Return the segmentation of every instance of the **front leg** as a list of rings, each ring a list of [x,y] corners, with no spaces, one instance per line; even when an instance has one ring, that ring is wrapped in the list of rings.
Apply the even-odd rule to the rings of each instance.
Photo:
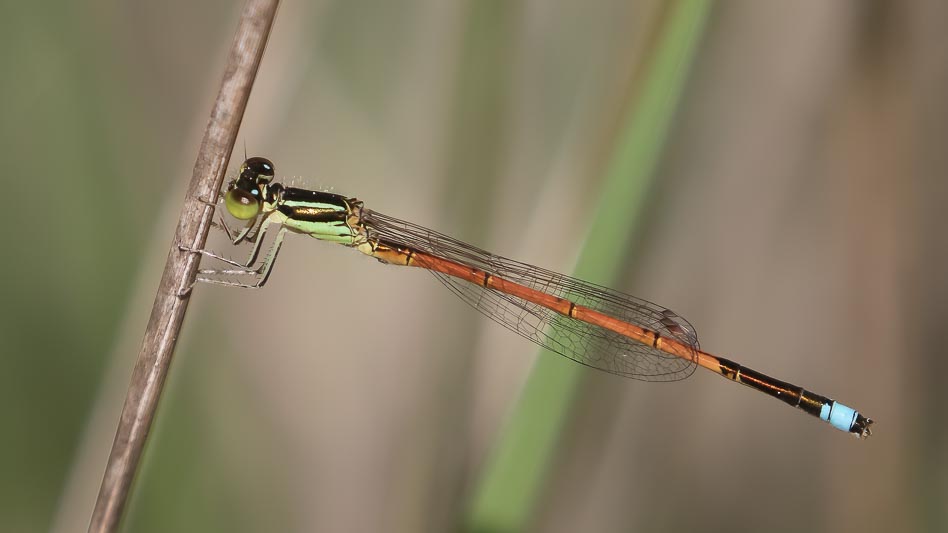
[[[204,256],[210,257],[223,262],[229,265],[243,269],[249,269],[257,259],[268,228],[274,222],[272,216],[276,211],[267,214],[262,221],[259,229],[252,240],[253,246],[247,259],[245,262],[236,261],[205,249],[195,249],[180,245],[178,246],[179,250],[194,253],[198,253]],[[237,244],[244,240],[249,229],[244,229],[232,242]]]
[[[258,288],[263,286],[268,280],[277,256],[282,246],[286,232],[286,227],[281,227],[272,246],[270,248],[262,264],[257,269],[246,269],[242,268],[235,270],[200,270],[196,281],[229,286],[234,286],[244,288]],[[248,283],[237,281],[220,279],[207,276],[214,276],[217,275],[225,275],[238,276],[243,275],[252,276],[253,281]]]

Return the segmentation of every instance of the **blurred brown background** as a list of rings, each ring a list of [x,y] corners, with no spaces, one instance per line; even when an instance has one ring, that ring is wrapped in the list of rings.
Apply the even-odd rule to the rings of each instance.
[[[852,405],[877,420],[876,435],[862,443],[759,395],[702,371],[683,383],[645,384],[590,371],[529,528],[534,531],[947,531],[948,486],[944,330],[948,309],[948,241],[942,231],[947,194],[948,4],[937,2],[714,2],[633,251],[615,287],[673,308],[697,327],[704,348]],[[198,287],[125,524],[127,531],[437,531],[457,529],[485,462],[533,362],[535,347],[470,310],[426,274],[379,265],[348,249],[291,237],[268,287],[256,292]],[[85,531],[157,280],[242,2],[40,2],[9,5],[1,21],[4,64],[2,140],[9,242],[3,264],[0,376],[0,530],[9,531]],[[270,157],[285,179],[358,197],[378,211],[428,226],[507,256],[568,273],[582,244],[604,165],[650,30],[667,6],[659,2],[592,1],[456,2],[283,2],[231,166],[247,153]]]

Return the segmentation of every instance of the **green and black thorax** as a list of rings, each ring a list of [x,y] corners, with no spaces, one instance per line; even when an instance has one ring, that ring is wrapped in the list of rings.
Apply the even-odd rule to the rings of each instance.
[[[261,218],[261,224],[278,223],[291,231],[309,235],[315,238],[352,246],[358,246],[365,242],[366,233],[362,223],[362,201],[332,193],[289,187],[273,182],[274,172],[272,163],[267,159],[255,157],[247,160],[241,167],[238,177],[231,182],[225,194],[225,205],[229,213],[236,218],[254,224]]]

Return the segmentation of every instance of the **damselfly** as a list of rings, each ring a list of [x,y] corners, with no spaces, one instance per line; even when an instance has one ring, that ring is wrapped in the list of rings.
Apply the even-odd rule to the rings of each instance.
[[[238,232],[231,232],[223,219],[218,223],[235,245],[246,242],[252,245],[248,259],[241,263],[206,250],[191,250],[224,262],[234,268],[199,271],[199,281],[250,288],[264,286],[288,231],[351,247],[382,262],[426,269],[469,305],[500,324],[543,347],[589,367],[620,376],[647,381],[672,381],[686,378],[699,366],[776,398],[858,437],[869,437],[873,421],[839,402],[702,351],[691,323],[666,308],[614,290],[489,253],[448,236],[365,208],[362,201],[336,194],[283,186],[273,181],[275,169],[269,160],[258,157],[247,159],[221,197],[231,216],[247,224]],[[276,233],[268,252],[259,259],[264,237],[275,228]]]

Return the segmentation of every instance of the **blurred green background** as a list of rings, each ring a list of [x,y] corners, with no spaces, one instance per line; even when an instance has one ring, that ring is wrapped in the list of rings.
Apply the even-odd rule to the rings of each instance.
[[[948,451],[945,326],[948,315],[948,244],[941,210],[948,201],[948,34],[948,3],[717,1],[706,14],[700,2],[550,1],[323,1],[282,4],[231,165],[247,153],[270,157],[285,180],[358,197],[378,211],[428,226],[501,254],[566,273],[598,259],[583,253],[612,179],[638,179],[612,279],[594,279],[672,308],[695,324],[705,349],[850,404],[878,421],[873,439],[861,443],[779,403],[702,371],[683,383],[646,384],[587,370],[545,354],[539,366],[573,374],[565,390],[529,375],[536,359],[534,345],[484,319],[422,272],[386,267],[342,247],[290,237],[266,289],[253,292],[198,286],[124,525],[126,531],[948,531]],[[3,261],[0,379],[0,531],[85,531],[150,307],[242,2],[167,2],[38,2],[7,5],[0,22],[5,82],[0,86],[6,227],[12,240]],[[682,13],[693,18],[694,55],[682,47],[680,80],[651,87],[669,30]],[[539,419],[559,412],[561,433],[533,454],[504,456],[535,428],[508,422]],[[655,165],[628,145],[654,129]],[[651,89],[675,106],[649,122]],[[524,474],[508,466],[532,465],[533,455],[550,459]]]

